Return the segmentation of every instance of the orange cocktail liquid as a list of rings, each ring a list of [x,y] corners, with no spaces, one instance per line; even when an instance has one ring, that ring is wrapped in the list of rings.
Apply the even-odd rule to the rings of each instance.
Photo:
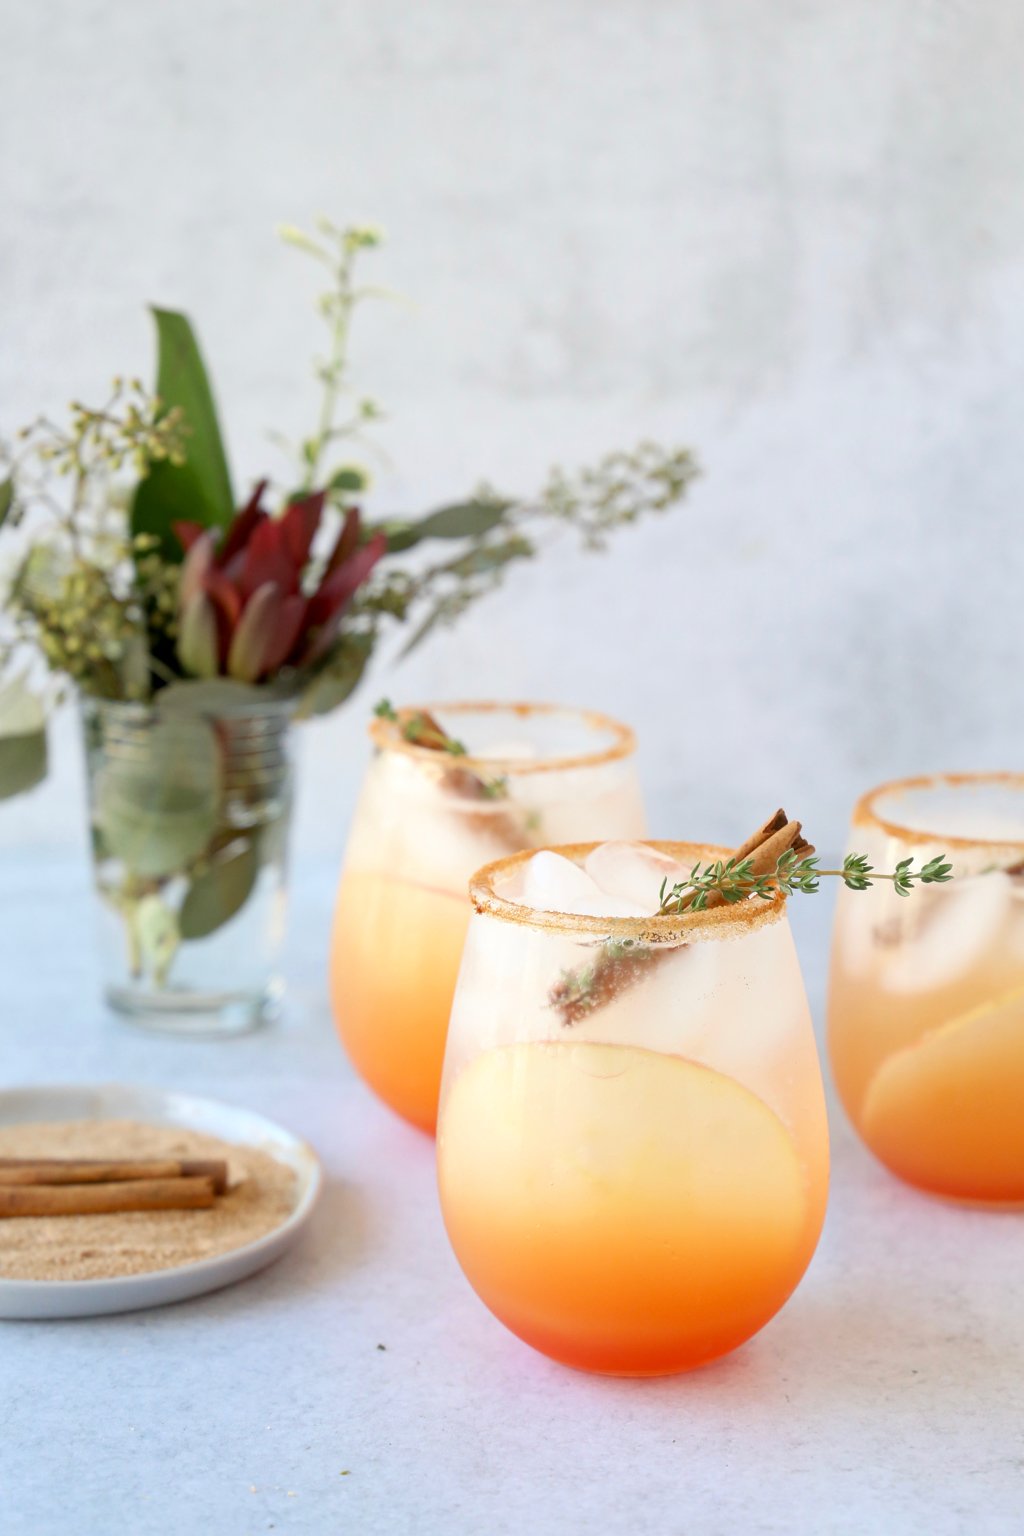
[[[824,1215],[828,1170],[827,1141],[819,1098],[806,1107],[810,1123],[821,1126],[809,1163],[778,1116],[748,1088],[702,1064],[632,1046],[544,1041],[502,1046],[480,1054],[454,1079],[446,1095],[437,1147],[443,1215],[456,1255],[474,1288],[496,1316],[525,1341],[567,1365],[610,1374],[653,1375],[689,1369],[726,1352],[750,1337],[779,1309],[799,1281],[814,1251]]]
[[[928,988],[925,976],[919,989],[893,992],[871,968],[851,975],[839,958],[833,967],[829,1008],[829,1048],[834,1077],[845,1108],[868,1146],[890,1170],[919,1188],[965,1201],[1024,1204],[1024,962],[1012,953],[995,951],[944,986]]]
[[[471,907],[467,897],[376,873],[352,871],[344,874],[335,913],[330,962],[330,987],[333,1010],[341,1040],[355,1068],[380,1098],[409,1121],[428,1132],[434,1131],[448,1023]]]

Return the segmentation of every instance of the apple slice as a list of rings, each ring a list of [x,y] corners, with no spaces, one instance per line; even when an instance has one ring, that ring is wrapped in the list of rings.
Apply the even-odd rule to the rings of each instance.
[[[958,1198],[999,1202],[1024,1202],[1024,987],[989,1000],[923,1036],[915,1044],[894,1052],[876,1073],[865,1096],[862,1120],[863,1135],[874,1152],[893,1172],[921,1188]]]

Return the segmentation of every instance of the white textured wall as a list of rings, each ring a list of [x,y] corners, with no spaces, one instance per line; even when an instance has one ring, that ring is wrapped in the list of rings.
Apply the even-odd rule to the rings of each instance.
[[[0,420],[8,424],[150,364],[145,300],[186,307],[197,321],[216,372],[238,478],[253,476],[268,458],[264,426],[300,429],[313,403],[304,360],[315,344],[314,273],[271,237],[277,220],[308,221],[317,210],[380,220],[392,236],[376,270],[419,302],[416,312],[378,310],[359,330],[363,378],[393,411],[378,506],[419,508],[482,477],[527,489],[555,457],[571,462],[648,433],[698,446],[707,474],[685,510],[619,540],[612,558],[577,565],[564,547],[393,676],[383,670],[349,711],[308,734],[302,845],[339,846],[361,757],[361,718],[374,695],[533,694],[605,706],[639,726],[656,831],[734,837],[782,798],[803,815],[820,846],[838,843],[854,792],[883,776],[935,766],[1022,766],[1024,300],[1024,10],[1000,0],[531,0],[486,6],[474,0],[145,0],[0,0]],[[0,814],[0,841],[78,836],[77,763],[65,749],[52,784]]]

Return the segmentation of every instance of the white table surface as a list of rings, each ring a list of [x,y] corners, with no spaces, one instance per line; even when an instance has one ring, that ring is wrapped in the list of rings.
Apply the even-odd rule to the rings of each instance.
[[[644,1382],[590,1378],[558,1367],[515,1340],[476,1301],[447,1247],[437,1207],[430,1142],[386,1113],[351,1076],[330,1029],[323,976],[334,870],[313,865],[296,872],[290,963],[290,1016],[276,1029],[221,1045],[145,1036],[113,1020],[98,1001],[85,870],[72,860],[4,854],[0,866],[3,1084],[104,1080],[154,1083],[226,1098],[276,1117],[314,1143],[328,1168],[328,1191],[301,1247],[267,1272],[231,1290],[163,1310],[90,1321],[0,1325],[0,1526],[5,1536],[124,1532],[242,1536],[246,1533],[501,1533],[702,1536],[718,1533],[1012,1533],[1024,1531],[1024,1217],[954,1209],[912,1194],[876,1167],[833,1111],[834,1177],[825,1237],[805,1281],[782,1314],[756,1340],[727,1360],[690,1376]],[[797,909],[795,925],[815,1012],[819,1016],[831,899],[815,898]]]

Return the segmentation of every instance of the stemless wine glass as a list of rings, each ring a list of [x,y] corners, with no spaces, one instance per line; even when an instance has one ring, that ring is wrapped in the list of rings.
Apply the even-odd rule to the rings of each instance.
[[[528,852],[478,871],[471,884],[472,917],[450,1026],[438,1129],[438,1172],[443,1215],[456,1256],[478,1295],[509,1329],[539,1350],[570,1366],[617,1375],[658,1375],[693,1368],[740,1345],[770,1320],[794,1289],[813,1255],[823,1222],[828,1182],[828,1137],[821,1078],[807,1002],[781,895],[684,915],[610,919],[536,909],[511,898]],[[728,856],[720,849],[662,843],[645,845],[685,861]],[[556,850],[581,864],[593,844]]]
[[[945,853],[955,874],[949,885],[925,886],[903,900],[883,881],[864,892],[841,891],[835,924],[829,998],[829,1050],[834,1077],[844,1106],[864,1142],[891,1171],[922,1190],[969,1202],[1024,1204],[1024,774],[971,774],[914,778],[884,785],[866,794],[854,809],[851,840],[879,868],[893,869],[899,859],[924,860]]]
[[[330,979],[332,1004],[341,1040],[356,1070],[385,1103],[423,1130],[434,1130],[448,1020],[470,911],[466,883],[481,863],[525,847],[596,836],[627,839],[644,836],[646,825],[635,765],[635,736],[629,728],[597,712],[540,704],[461,703],[429,706],[448,732],[467,747],[467,755],[454,757],[406,740],[399,721],[376,717],[369,728],[375,751],[356,812],[336,907],[331,946]]]

